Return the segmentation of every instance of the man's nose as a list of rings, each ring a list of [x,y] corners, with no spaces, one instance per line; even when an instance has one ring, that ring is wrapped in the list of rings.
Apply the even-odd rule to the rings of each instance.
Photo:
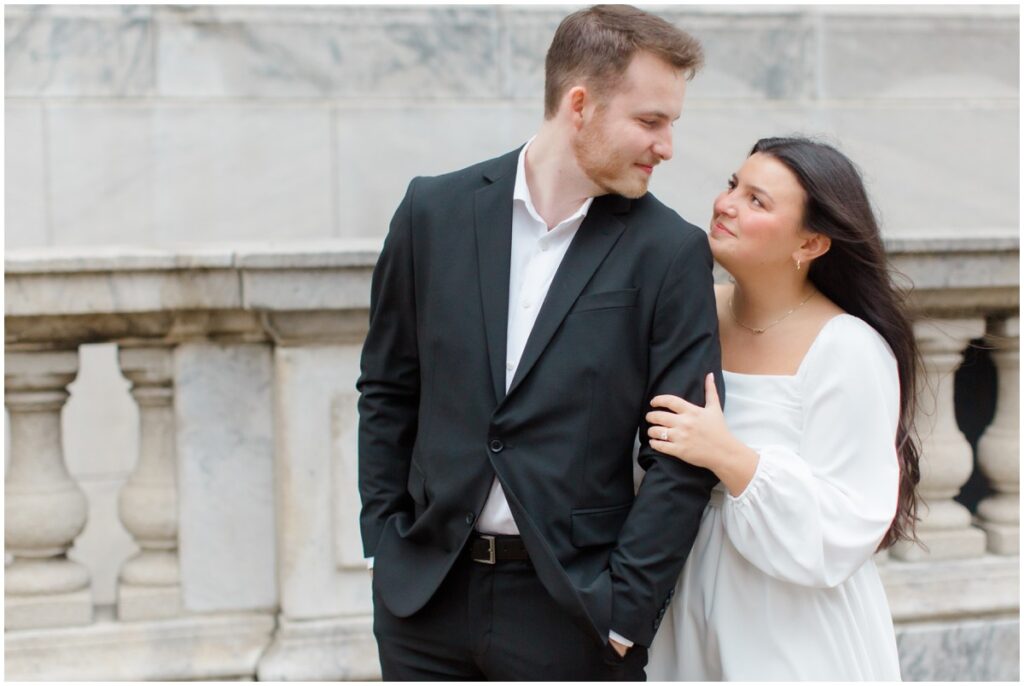
[[[658,137],[653,147],[655,154],[664,161],[670,160],[673,155],[673,140],[671,128],[665,127],[662,132]]]

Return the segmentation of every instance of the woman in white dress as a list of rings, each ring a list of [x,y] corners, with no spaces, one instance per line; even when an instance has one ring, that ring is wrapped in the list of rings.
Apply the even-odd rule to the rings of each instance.
[[[714,203],[709,240],[715,258],[732,276],[735,284],[716,288],[727,400],[723,414],[712,376],[707,376],[707,407],[701,408],[672,395],[655,397],[647,417],[652,448],[714,472],[719,478],[668,611],[653,644],[647,674],[651,680],[900,680],[892,617],[872,556],[897,540],[913,538],[919,457],[912,430],[916,352],[911,325],[887,270],[878,228],[859,174],[848,158],[829,146],[803,139],[762,139]]]

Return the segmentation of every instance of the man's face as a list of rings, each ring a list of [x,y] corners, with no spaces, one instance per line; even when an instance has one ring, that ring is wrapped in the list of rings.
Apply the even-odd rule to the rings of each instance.
[[[584,110],[585,121],[573,142],[573,149],[580,168],[602,191],[636,199],[645,194],[655,165],[672,157],[672,125],[681,112],[686,82],[683,73],[657,57],[641,51],[633,59],[626,71],[618,89],[607,96],[602,104],[588,104]]]

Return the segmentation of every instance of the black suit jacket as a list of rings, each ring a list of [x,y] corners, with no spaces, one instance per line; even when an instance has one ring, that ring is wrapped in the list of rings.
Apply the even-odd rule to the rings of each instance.
[[[611,194],[596,198],[557,271],[528,340],[510,389],[504,392],[513,191],[519,151],[440,177],[413,179],[395,215],[373,275],[369,331],[364,345],[359,390],[359,483],[362,500],[361,527],[365,555],[375,557],[374,579],[381,601],[397,616],[411,616],[432,597],[474,528],[496,473],[540,579],[559,604],[594,629],[596,638],[605,642],[610,628],[641,645],[650,645],[696,533],[715,475],[653,451],[647,443],[644,417],[655,394],[672,393],[704,405],[704,376],[713,370],[722,389],[711,258],[706,235],[648,194],[635,201]],[[634,497],[631,454],[638,427],[641,441],[639,461],[647,474]]]

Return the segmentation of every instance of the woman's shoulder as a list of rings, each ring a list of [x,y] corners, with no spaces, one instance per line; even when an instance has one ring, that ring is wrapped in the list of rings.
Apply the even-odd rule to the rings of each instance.
[[[802,368],[809,369],[825,369],[835,371],[845,370],[855,374],[868,372],[871,367],[895,365],[895,358],[888,344],[878,331],[862,319],[837,307],[825,320],[809,352]]]

